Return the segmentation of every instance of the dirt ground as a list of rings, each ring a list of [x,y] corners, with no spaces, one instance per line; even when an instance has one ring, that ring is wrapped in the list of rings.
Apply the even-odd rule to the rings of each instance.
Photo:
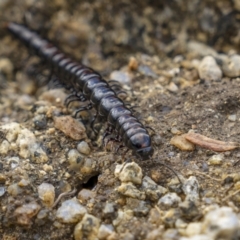
[[[84,113],[77,122],[73,116],[80,103],[73,103],[67,108],[64,104],[64,100],[69,93],[66,89],[49,84],[45,85],[41,84],[49,74],[48,66],[37,57],[18,40],[10,35],[4,28],[0,30],[0,239],[12,239],[183,239],[240,239],[240,198],[239,183],[240,153],[238,148],[220,153],[194,144],[189,150],[177,146],[170,141],[175,136],[180,136],[191,131],[216,140],[240,143],[240,66],[240,62],[234,62],[231,56],[239,57],[240,19],[240,7],[237,1],[188,1],[161,1],[157,4],[152,1],[136,4],[125,1],[93,1],[82,3],[61,0],[47,1],[9,1],[0,1],[0,21],[10,21],[24,24],[52,42],[69,55],[99,72],[108,80],[114,78],[121,82],[127,94],[124,101],[129,101],[132,106],[137,106],[135,114],[144,125],[151,127],[152,140],[155,151],[151,160],[142,161],[128,152],[125,156],[122,151],[115,153],[116,144],[109,144],[104,148],[101,144],[105,124],[96,124],[101,131],[96,138],[89,125],[90,113]],[[147,176],[153,180],[154,192],[163,191],[156,199],[141,182],[122,181],[117,169],[135,161],[133,168],[134,175],[140,174],[141,181]],[[58,216],[62,202],[76,197],[86,213],[74,220],[66,220]],[[77,126],[82,121],[84,132],[80,140],[76,140],[58,128],[55,120],[66,116]],[[44,183],[51,185],[47,196],[41,198],[39,187]],[[205,56],[212,56],[215,64],[210,63],[202,68]],[[89,152],[84,154],[78,143],[84,140]],[[77,190],[63,197],[56,203],[58,196],[65,192],[69,192]],[[67,207],[63,216],[67,218],[71,211]],[[174,172],[179,176],[184,185],[180,184]],[[122,188],[129,187],[130,194]],[[218,215],[218,225],[213,218]],[[89,222],[83,222],[87,215]]]

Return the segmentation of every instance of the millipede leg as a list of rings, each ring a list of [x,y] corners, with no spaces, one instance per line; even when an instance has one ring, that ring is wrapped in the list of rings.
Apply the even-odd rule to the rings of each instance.
[[[94,127],[95,122],[98,116],[97,114],[96,114],[91,121],[90,126],[92,130],[93,130],[96,135],[98,134],[98,133]]]
[[[76,118],[78,113],[82,111],[86,111],[92,109],[92,104],[88,104],[87,106],[79,108],[75,113],[74,116]]]

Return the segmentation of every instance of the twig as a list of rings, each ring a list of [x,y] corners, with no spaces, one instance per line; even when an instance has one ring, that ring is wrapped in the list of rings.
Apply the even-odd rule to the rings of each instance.
[[[197,171],[193,171],[196,173],[207,177],[212,180],[219,182],[223,182],[222,181],[221,179],[214,178],[204,173]]]
[[[52,206],[52,208],[56,207],[56,206],[63,197],[68,196],[75,194],[77,190],[74,188],[72,191],[61,193],[56,200]]]
[[[221,200],[225,202],[226,201],[230,198],[239,193],[240,191],[240,189],[237,190],[223,199]]]

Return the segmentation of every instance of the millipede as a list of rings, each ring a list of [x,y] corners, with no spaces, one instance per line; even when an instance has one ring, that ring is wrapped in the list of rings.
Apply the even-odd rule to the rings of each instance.
[[[111,134],[115,135],[115,141],[120,142],[122,146],[127,148],[127,150],[131,150],[133,155],[140,158],[142,160],[147,160],[151,158],[154,152],[151,141],[151,137],[146,128],[134,115],[133,111],[127,107],[123,100],[119,98],[116,92],[102,76],[91,68],[77,62],[70,58],[47,40],[43,39],[35,32],[20,24],[11,22],[4,23],[4,25],[7,30],[17,38],[19,39],[38,56],[44,60],[54,74],[64,86],[73,93],[67,98],[70,102],[74,100],[83,102],[88,101],[87,106],[80,108],[78,112],[85,110],[96,109],[96,115],[93,120],[99,119],[107,122],[107,126],[104,137]]]

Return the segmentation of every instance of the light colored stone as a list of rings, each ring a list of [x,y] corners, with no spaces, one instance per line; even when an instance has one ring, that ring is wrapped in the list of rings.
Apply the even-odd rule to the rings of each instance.
[[[2,140],[4,141],[0,142],[0,154],[3,155],[7,154],[10,149],[10,145],[8,141],[6,140]]]
[[[113,226],[110,224],[101,224],[99,228],[98,234],[98,238],[101,240],[107,239],[107,237],[111,235],[113,232]]]
[[[228,116],[228,120],[234,122],[238,119],[237,118],[236,114],[233,114]]]
[[[113,225],[116,227],[127,222],[131,219],[133,218],[133,211],[128,209],[129,210],[122,211],[124,210],[118,210],[118,215],[116,219],[114,220],[113,221]]]
[[[80,221],[86,213],[87,212],[85,208],[80,203],[76,198],[75,196],[73,199],[67,200],[63,202],[60,208],[58,208],[56,215],[57,220],[63,223],[76,223]]]
[[[44,206],[49,207],[51,207],[53,205],[55,197],[55,189],[53,185],[48,183],[42,183],[42,184],[38,186],[38,193],[39,197],[41,200]]]
[[[125,164],[119,165],[117,165],[115,171],[115,176],[119,178],[121,182],[131,182],[135,184],[141,184],[142,182],[142,178],[143,174],[142,173],[142,169],[134,162]]]
[[[100,220],[92,215],[88,214],[85,214],[81,222],[80,222],[75,226],[74,231],[74,239],[77,240],[81,240],[85,239],[92,240],[96,240],[97,238],[100,225]]]
[[[215,57],[216,56],[218,56],[217,52],[211,47],[208,46],[200,42],[196,41],[189,41],[187,47],[188,47],[188,51],[190,52],[194,52],[201,56],[204,56],[211,55]]]
[[[134,198],[142,200],[145,200],[146,196],[145,192],[143,192],[137,189],[136,186],[135,186],[130,182],[127,183],[123,182],[117,189],[118,192],[125,196]]]
[[[217,81],[221,80],[222,76],[222,72],[220,68],[217,64],[215,59],[211,56],[207,56],[203,58],[198,68],[198,72],[201,79],[208,80],[213,80]]]
[[[85,204],[91,199],[93,199],[96,195],[96,193],[88,189],[83,188],[78,194],[77,198],[79,199],[80,203]]]
[[[40,205],[33,201],[27,204],[25,204],[19,207],[14,211],[14,215],[17,219],[17,224],[22,225],[28,227],[32,224],[32,220],[31,220],[39,211],[41,207],[40,206]]]
[[[126,85],[130,84],[131,80],[132,80],[132,76],[128,73],[127,72],[119,71],[116,70],[114,71],[110,74],[110,79],[116,80],[117,81],[121,83],[122,84],[128,84]]]
[[[83,141],[81,141],[77,146],[77,150],[81,153],[87,155],[89,155],[91,151],[91,150],[87,142]]]
[[[224,154],[216,154],[212,156],[208,159],[208,163],[211,165],[221,165],[223,162],[224,158]]]
[[[41,100],[47,101],[51,103],[52,105],[57,106],[64,106],[64,102],[67,96],[66,93],[64,93],[63,89],[57,88],[59,89],[51,89],[47,91],[43,92],[39,98]]]
[[[146,191],[145,192],[147,197],[148,198],[153,201],[156,201],[167,192],[167,189],[163,187],[156,184],[150,177],[146,176],[143,179],[142,185],[142,189]]]
[[[14,68],[12,62],[7,58],[3,58],[3,56],[0,60],[0,72],[1,72],[7,75],[7,76],[9,80],[12,76],[13,70]]]
[[[230,77],[236,77],[240,76],[240,65],[239,63],[240,59],[240,55],[231,55],[233,56],[228,57],[225,55],[221,55],[221,59],[223,63],[222,65],[222,69],[225,76]]]
[[[175,93],[178,92],[179,88],[178,87],[174,82],[170,82],[170,83],[167,87],[167,89],[171,92]]]
[[[240,227],[240,223],[238,218],[237,216],[230,207],[221,207],[207,213],[204,218],[202,225],[202,233],[206,234],[214,239],[237,239],[239,227]]]
[[[19,156],[23,158],[27,158],[31,157],[31,161],[32,160],[38,163],[42,163],[48,161],[48,158],[46,154],[41,147],[36,141],[36,139],[33,133],[27,129],[25,128],[23,129],[21,129],[18,133],[16,143],[19,149]]]
[[[160,198],[158,202],[158,205],[161,209],[166,210],[168,209],[177,207],[180,202],[181,202],[181,198],[175,193],[167,193],[167,194]]]
[[[184,180],[182,187],[182,189],[184,192],[184,193],[188,199],[193,201],[199,199],[199,184],[197,178],[194,176],[190,176],[188,179]]]
[[[16,182],[15,184],[9,185],[7,189],[7,192],[11,195],[15,197],[18,195],[20,195],[23,191],[23,189],[21,187],[20,188]]]
[[[16,123],[17,122],[14,122],[6,124],[1,127],[2,129],[2,130],[6,131],[6,139],[9,141],[7,142],[12,142],[16,140],[19,133],[20,133],[21,129],[21,128],[20,124]]]
[[[198,222],[191,222],[193,223],[189,223],[187,226],[186,231],[185,230],[186,235],[190,237],[191,236],[197,235],[201,233],[202,223]]]
[[[5,194],[6,190],[5,187],[0,186],[0,197],[1,197]]]
[[[68,152],[67,156],[70,170],[71,169],[77,171],[79,171],[80,167],[84,164],[84,158],[76,149],[72,149]]]
[[[214,239],[207,235],[200,234],[198,235],[197,235],[189,237],[182,237],[178,240],[217,240],[215,239]]]

